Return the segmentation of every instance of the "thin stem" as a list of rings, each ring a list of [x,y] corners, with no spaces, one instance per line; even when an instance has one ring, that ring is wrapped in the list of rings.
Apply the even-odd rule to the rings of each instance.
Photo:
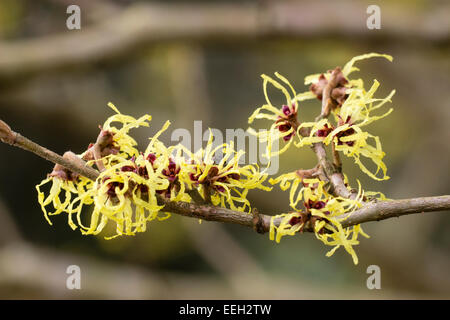
[[[337,151],[334,143],[332,143],[332,148],[333,164],[337,172],[341,173],[342,171],[342,163],[341,161],[339,152]]]
[[[71,171],[79,174],[88,178],[95,181],[99,173],[95,170],[85,165],[85,163],[80,159],[82,161],[72,161],[69,159],[64,158],[56,153],[44,147],[43,147],[18,133],[11,130],[7,124],[0,120],[0,140],[5,143],[18,147],[36,154],[40,157],[56,164],[59,164]]]
[[[336,196],[353,199],[357,197],[357,193],[347,188],[344,181],[344,177],[342,173],[342,165],[339,154],[335,149],[333,142],[332,145],[333,163],[328,159],[325,147],[325,145],[321,142],[313,144],[312,148],[316,155],[320,166],[321,166],[328,180],[331,184],[331,192]],[[331,110],[331,92],[337,84],[338,76],[341,71],[341,68],[335,68],[331,74],[327,84],[323,89],[322,94],[322,107],[320,115],[316,117],[316,121],[320,121],[322,119],[328,118]]]
[[[355,225],[372,221],[378,221],[410,214],[450,210],[450,195],[444,195],[442,196],[428,197],[414,198],[398,200],[374,202],[366,204],[364,207],[351,213],[344,215],[346,218],[342,224],[343,227]]]

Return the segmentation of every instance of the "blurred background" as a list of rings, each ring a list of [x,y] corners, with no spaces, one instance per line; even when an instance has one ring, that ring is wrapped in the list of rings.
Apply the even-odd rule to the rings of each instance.
[[[169,118],[173,128],[193,129],[193,120],[203,120],[203,128],[247,128],[247,118],[264,100],[260,74],[278,72],[287,77],[299,92],[307,90],[303,83],[304,76],[341,66],[353,56],[371,51],[392,54],[394,63],[374,58],[358,64],[368,85],[375,78],[381,82],[380,97],[395,89],[394,112],[384,120],[370,126],[370,132],[382,138],[390,180],[383,182],[371,181],[350,160],[344,159],[344,169],[353,185],[359,178],[366,190],[383,191],[390,199],[448,194],[450,190],[449,168],[450,158],[450,3],[446,1],[376,1],[381,10],[381,30],[369,30],[366,25],[368,1],[129,1],[125,0],[77,1],[55,0],[0,0],[0,117],[20,133],[61,154],[68,149],[80,154],[98,135],[98,126],[112,113],[106,104],[111,101],[124,113],[136,116],[148,113],[153,116],[151,128],[137,129],[134,133],[141,146]],[[363,228],[372,238],[362,240],[356,250],[361,262],[355,267],[349,255],[340,248],[330,259],[324,256],[329,249],[309,234],[286,238],[279,244],[244,227],[206,222],[175,216],[164,222],[150,224],[147,233],[107,241],[100,237],[82,236],[78,230],[71,230],[64,215],[53,217],[53,226],[48,226],[38,205],[35,187],[54,166],[28,152],[0,144],[0,298],[177,299],[349,299],[450,298],[450,212],[419,214],[367,224]],[[262,192],[251,193],[252,204],[265,213],[288,211],[288,193],[275,189],[270,196]],[[293,148],[280,158],[280,173],[315,165],[314,153]],[[66,285],[66,267],[77,264],[81,269],[81,290],[67,290]],[[81,7],[81,30],[68,30],[66,9],[72,3]],[[378,265],[381,269],[381,290],[367,290],[368,265]],[[318,112],[318,101],[300,104],[300,121],[312,120]],[[170,143],[170,131],[161,138]]]

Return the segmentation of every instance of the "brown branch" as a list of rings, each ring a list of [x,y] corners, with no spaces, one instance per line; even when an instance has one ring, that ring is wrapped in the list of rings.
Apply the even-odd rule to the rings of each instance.
[[[325,146],[322,142],[312,144],[312,148],[318,160],[318,163],[322,169],[326,179],[331,183],[331,191],[334,195],[352,199],[356,198],[357,194],[354,190],[349,190],[345,184],[342,172],[342,165],[339,154],[335,149],[333,142],[332,145],[332,149],[333,163],[328,159]],[[327,83],[322,91],[322,106],[320,115],[314,121],[319,121],[322,119],[328,118],[332,107],[331,94],[332,90],[337,86],[341,69],[337,66],[331,73]],[[308,131],[307,135],[309,135]]]
[[[346,220],[341,224],[346,227],[370,221],[376,221],[414,213],[437,211],[446,210],[450,210],[450,195],[443,196],[420,198],[370,203],[357,211],[345,215]],[[163,210],[169,212],[192,218],[196,218],[204,220],[237,224],[252,228],[256,230],[260,233],[269,232],[272,216],[261,214],[254,210],[252,214],[209,205],[183,202],[176,202],[170,201],[157,194],[158,203],[164,206]],[[83,164],[83,160],[75,161],[69,157],[65,158],[39,145],[11,130],[7,124],[0,120],[0,140],[5,143],[30,151],[47,160],[60,165],[66,168],[74,173],[82,175],[93,180],[97,179],[99,172]],[[311,226],[306,226],[303,231],[312,231]],[[274,224],[278,226],[280,219],[274,219]],[[338,183],[335,180],[334,184],[343,185],[343,181]],[[344,188],[349,192],[348,188]]]
[[[450,210],[450,195],[446,195],[435,197],[426,197],[370,203],[360,209],[342,216],[342,218],[347,218],[341,223],[344,228],[363,223],[382,220],[394,217],[417,213],[439,211]],[[164,211],[173,213],[188,217],[211,221],[237,224],[252,228],[259,233],[269,232],[272,216],[258,213],[252,215],[247,213],[209,205],[199,205],[191,203],[181,202],[172,202],[162,198],[158,198],[160,204],[165,204]],[[311,232],[313,231],[311,226],[306,226],[303,231]],[[281,219],[277,217],[274,221],[275,226],[279,225]]]
[[[198,190],[196,189],[187,189],[185,192],[189,195],[194,202],[198,204],[205,204],[207,203],[200,194]]]
[[[356,198],[357,194],[354,190],[350,190],[346,187],[343,174],[341,173],[342,169],[342,164],[338,153],[333,146],[332,153],[333,151],[333,163],[328,159],[325,146],[322,142],[312,144],[312,149],[316,156],[318,161],[318,165],[322,170],[321,175],[319,175],[320,179],[330,183],[330,192],[337,196],[353,199]],[[338,83],[341,70],[338,66],[332,71],[327,83],[322,91],[322,106],[320,115],[316,117],[315,122],[319,121],[322,119],[328,118],[332,107],[331,97],[331,93]],[[296,131],[302,136],[306,137],[310,135],[310,129],[304,128],[298,131],[299,124],[296,118],[296,122],[292,123]]]
[[[331,192],[337,196],[339,196],[352,199],[356,197],[356,193],[346,187],[344,182],[344,178],[342,173],[340,173],[341,168],[333,164],[328,158],[326,152],[325,147],[323,143],[319,142],[313,144],[312,148],[318,160],[318,163],[323,170],[323,172],[330,183],[332,188]]]
[[[83,165],[83,161],[73,161],[69,159],[65,158],[46,148],[24,137],[18,133],[11,130],[9,126],[0,119],[0,141],[18,147],[36,154],[40,157],[54,163],[62,166],[75,173],[79,174],[88,178],[95,181],[99,173],[95,170],[85,165]]]
[[[340,35],[349,38],[376,39],[381,36],[385,39],[410,39],[414,37],[432,41],[448,41],[450,34],[446,16],[441,14],[449,7],[441,3],[433,7],[426,14],[408,10],[400,10],[388,4],[383,5],[383,28],[375,32],[366,27],[366,5],[349,1],[308,3],[288,1],[268,1],[261,4],[179,4],[134,4],[123,10],[109,10],[111,14],[91,26],[83,26],[80,31],[67,31],[36,39],[0,42],[0,78],[10,79],[51,70],[69,69],[75,66],[113,59],[124,55],[141,46],[172,40],[232,39],[243,40],[274,36],[316,38],[321,36]],[[81,10],[87,11],[81,3]],[[414,21],[421,23],[410,23]]]
[[[339,79],[338,76],[341,72],[341,69],[338,67],[331,72],[330,77],[322,92],[322,103],[321,114],[316,118],[316,122],[324,118],[327,118],[332,108],[332,104],[331,93],[334,88],[336,88]]]
[[[333,164],[337,172],[340,173],[342,172],[342,163],[341,161],[339,152],[336,150],[335,145],[336,144],[332,143],[332,150]]]
[[[211,195],[211,191],[212,191],[209,185],[205,184],[203,189],[204,199],[204,203],[208,204],[212,204]]]
[[[378,221],[410,214],[448,210],[450,209],[450,195],[443,195],[445,196],[425,197],[398,200],[375,202],[366,204],[364,207],[352,213],[347,214],[347,219],[342,223],[343,227],[355,225],[371,221]]]

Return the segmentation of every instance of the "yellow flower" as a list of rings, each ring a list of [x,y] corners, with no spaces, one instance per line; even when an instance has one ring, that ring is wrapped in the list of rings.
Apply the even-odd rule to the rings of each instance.
[[[270,129],[257,132],[252,127],[247,130],[252,134],[257,136],[261,142],[267,143],[267,147],[265,156],[270,159],[270,157],[280,154],[286,151],[291,145],[299,124],[297,119],[298,103],[301,99],[296,93],[289,81],[283,76],[276,72],[275,75],[282,83],[266,75],[262,74],[263,82],[263,87],[266,103],[261,107],[257,108],[249,118],[248,121],[250,125],[256,119],[265,119],[273,121]],[[269,83],[282,92],[286,99],[286,103],[280,107],[275,107],[270,100],[267,91],[267,86]],[[286,144],[279,150],[273,150],[274,145],[278,146],[280,138]],[[285,84],[288,88],[287,90]]]
[[[137,119],[131,116],[121,114],[117,108],[111,103],[107,105],[116,112],[116,115],[109,117],[102,127],[104,130],[112,132],[114,141],[120,147],[120,151],[124,152],[130,156],[138,156],[138,151],[134,148],[137,144],[135,140],[128,134],[129,130],[133,128],[137,128],[142,126],[146,127],[150,126],[148,122],[153,118],[149,115],[145,115]],[[119,129],[111,124],[119,122],[123,126]]]
[[[183,151],[180,145],[167,147],[157,138],[170,126],[170,121],[166,121],[163,127],[154,137],[150,138],[150,141],[144,153],[144,157],[152,166],[148,166],[148,170],[153,170],[153,172],[162,178],[167,179],[169,183],[166,189],[156,191],[160,194],[172,201],[181,201],[190,202],[191,198],[185,193],[185,183],[179,178],[186,175],[182,170],[186,170],[183,164],[184,159],[181,155],[182,151]]]
[[[70,204],[72,199],[72,193],[77,193],[77,191],[74,182],[55,177],[50,176],[43,180],[40,184],[36,185],[36,189],[38,193],[38,202],[40,205],[46,219],[50,225],[53,225],[48,215],[57,215],[66,210]],[[45,193],[41,191],[41,187],[45,185],[50,182],[52,182],[52,185],[50,189],[47,197],[45,197]],[[46,207],[51,204],[56,211],[48,213]],[[62,201],[60,197],[61,192],[64,192],[64,198]]]
[[[91,218],[89,227],[85,227],[82,223],[80,217],[80,210],[77,214],[77,220],[83,234],[97,234],[102,231],[109,220],[113,221],[116,225],[116,236],[121,235],[133,235],[137,232],[142,232],[146,230],[146,222],[158,219],[163,219],[168,218],[168,215],[159,218],[158,214],[162,207],[158,205],[157,201],[156,192],[167,188],[169,183],[167,179],[162,178],[153,171],[148,169],[152,165],[141,155],[135,159],[125,160],[122,158],[114,155],[110,157],[115,164],[102,172],[95,182],[92,189],[92,196],[94,203],[94,208]]]
[[[355,62],[376,57],[382,57],[392,62],[393,59],[392,56],[386,54],[370,53],[369,54],[365,54],[353,57],[350,61],[346,63],[346,64],[342,70],[344,77],[348,77],[352,73],[360,70],[354,66]],[[328,73],[324,74],[318,73],[320,74],[316,74],[310,75],[305,77],[304,83],[305,85],[312,84],[317,84],[319,81],[322,75],[328,80],[331,74],[329,71]],[[356,80],[349,79],[347,87],[354,87],[352,86],[361,87],[361,79],[354,79]],[[308,96],[308,98],[314,98],[314,96]],[[301,94],[307,96],[307,93]]]
[[[302,124],[302,125],[311,127],[310,135],[304,138],[297,146],[301,146],[318,142],[322,142],[326,145],[333,143],[335,150],[340,151],[347,156],[352,157],[361,170],[372,178],[378,180],[384,180],[389,178],[386,174],[387,168],[383,161],[385,154],[382,150],[380,138],[362,130],[363,127],[390,114],[394,110],[391,108],[386,113],[376,116],[370,113],[377,109],[390,100],[395,91],[393,91],[386,97],[382,99],[373,98],[373,95],[380,84],[375,80],[374,84],[368,92],[363,89],[350,89],[350,93],[348,97],[341,107],[335,112],[336,127],[329,121],[325,119],[313,124]],[[375,172],[371,172],[362,161],[361,156],[370,159],[377,167]],[[381,177],[377,175],[380,169],[382,173]],[[374,145],[370,144],[370,140],[374,141]]]
[[[328,119],[323,119],[317,122],[306,122],[301,124],[298,129],[308,128],[310,132],[309,136],[300,139],[296,146],[300,147],[318,142],[322,142],[326,145],[333,144],[336,151],[340,151],[347,156],[352,157],[361,170],[372,178],[378,180],[384,180],[389,178],[386,174],[387,168],[383,161],[385,154],[382,150],[381,143],[378,137],[362,130],[363,127],[390,114],[393,110],[392,108],[383,114],[379,115],[373,115],[373,112],[382,107],[385,103],[390,102],[396,90],[394,90],[385,98],[374,98],[374,95],[380,84],[376,79],[371,88],[366,92],[362,79],[349,79],[347,87],[344,87],[345,91],[345,98],[341,100],[332,111],[334,116],[335,124],[331,123]],[[372,53],[356,57],[346,64],[341,72],[346,76],[359,69],[353,66],[354,62],[372,57],[379,56],[392,60],[391,56]],[[361,159],[361,157],[370,159],[376,166],[375,173],[368,169]],[[305,84],[324,80],[323,76],[314,75],[305,78]],[[381,171],[382,175],[377,174]]]
[[[250,164],[242,167],[239,163],[241,157],[245,154],[243,150],[235,151],[233,142],[222,144],[213,149],[213,136],[211,131],[206,147],[199,150],[194,154],[183,147],[184,152],[189,155],[190,159],[186,161],[183,165],[181,176],[183,181],[191,188],[197,188],[206,201],[210,200],[214,205],[227,206],[234,210],[245,211],[250,211],[250,203],[246,198],[249,190],[254,189],[271,190],[263,184],[267,177],[266,173],[260,172],[258,166]]]
[[[101,159],[103,166],[98,178],[94,181],[74,175],[69,171],[61,167],[36,187],[38,191],[38,199],[46,218],[50,222],[46,208],[51,203],[56,210],[51,215],[67,212],[68,222],[73,230],[79,227],[84,235],[98,235],[111,221],[116,227],[115,235],[106,239],[122,235],[132,235],[146,230],[147,221],[162,220],[171,217],[169,213],[160,214],[163,206],[158,205],[158,198],[164,197],[172,201],[192,201],[185,188],[198,188],[206,198],[209,194],[211,202],[215,205],[227,206],[235,210],[250,210],[250,203],[246,198],[249,190],[257,188],[265,190],[271,190],[263,184],[267,177],[267,173],[262,173],[256,165],[241,166],[239,162],[244,153],[243,151],[235,151],[233,143],[221,145],[213,148],[213,138],[212,133],[206,147],[193,155],[180,145],[166,147],[158,138],[170,125],[169,121],[151,138],[145,152],[140,153],[135,149],[136,143],[128,134],[129,129],[143,125],[148,125],[149,115],[137,119],[121,114],[111,105],[117,114],[113,115],[105,122],[102,131],[109,133],[112,141],[104,140],[100,141],[103,147],[109,149]],[[41,190],[42,186],[52,181],[51,193],[46,197]],[[83,209],[88,206],[93,206],[92,211],[88,219],[83,218]],[[118,129],[111,124],[115,122],[121,123],[122,127]],[[188,161],[182,156],[182,151],[191,156]],[[91,159],[86,164],[93,165],[99,159]],[[66,193],[64,199],[59,198],[62,192]],[[115,148],[118,152],[109,152]],[[77,157],[84,157],[87,153]]]
[[[133,235],[137,232],[142,232],[146,230],[146,223],[155,219],[162,220],[168,218],[170,214],[158,215],[162,207],[157,204],[157,194],[166,192],[171,184],[171,178],[166,169],[170,169],[170,149],[164,150],[157,138],[168,126],[168,122],[151,140],[146,153],[155,152],[158,156],[159,168],[155,168],[154,163],[143,154],[139,154],[136,148],[136,141],[128,135],[129,129],[147,125],[152,116],[146,115],[137,119],[120,113],[113,105],[108,105],[117,113],[108,118],[101,129],[109,137],[101,142],[107,142],[102,145],[106,154],[102,159],[104,167],[96,181],[74,175],[69,171],[57,165],[51,175],[36,186],[38,193],[38,199],[47,221],[51,224],[48,216],[66,212],[68,216],[68,224],[74,229],[80,226],[82,234],[99,234],[110,220],[116,224],[116,235]],[[93,205],[88,226],[83,225],[82,219],[82,208]],[[40,188],[51,181],[52,185],[47,198]],[[52,204],[56,211],[48,213],[46,207]],[[91,166],[96,161],[92,159],[86,163]],[[122,126],[117,128],[113,123],[118,123]],[[64,201],[59,197],[64,192]],[[87,152],[77,157],[83,158]],[[72,217],[76,214],[76,224]]]
[[[280,188],[284,191],[290,188],[289,197],[291,209],[298,210],[297,204],[304,199],[304,193],[307,192],[308,193],[312,190],[310,186],[311,183],[316,185],[317,191],[321,194],[326,192],[323,188],[323,181],[319,184],[317,183],[318,179],[303,179],[297,171],[283,174],[278,177],[274,179],[273,178],[269,179],[269,183],[273,184],[280,184]]]
[[[94,155],[91,148],[95,147],[99,148],[93,152],[98,151],[97,157],[103,158],[111,154],[120,156],[126,159],[132,156],[137,156],[139,153],[136,147],[137,143],[129,134],[130,129],[143,126],[148,127],[152,117],[149,115],[145,115],[137,119],[131,116],[121,114],[119,110],[111,103],[107,105],[117,113],[108,118],[102,126],[100,126],[101,131],[97,139],[96,144],[90,144],[88,148],[81,156],[82,160],[90,161],[94,160]],[[104,169],[102,165],[103,160],[97,160],[102,162],[96,166],[101,170]],[[116,126],[120,123],[120,127]]]
[[[79,193],[86,188],[86,186],[92,185],[92,181],[82,176],[73,173],[57,163],[54,167],[52,172],[39,184],[35,187],[38,193],[38,202],[40,205],[46,219],[50,225],[53,225],[48,215],[57,215],[63,212],[67,212],[75,195]],[[42,187],[49,183],[50,181],[52,184],[49,190],[47,198],[45,192],[41,191]],[[66,158],[76,159],[78,156],[71,152],[66,152],[63,157]],[[51,212],[47,212],[47,207],[51,205],[55,211]]]
[[[309,222],[317,238],[325,244],[334,247],[326,254],[329,258],[339,247],[343,246],[347,252],[351,255],[354,263],[358,264],[358,258],[352,246],[359,244],[358,237],[359,234],[368,237],[359,225],[343,228],[342,223],[348,216],[343,217],[346,213],[350,213],[361,206],[361,202],[363,198],[361,188],[355,200],[338,197],[333,197],[324,190],[324,182],[317,179],[307,179],[295,178],[297,182],[299,179],[303,185],[302,189],[298,193],[294,201],[292,194],[296,192],[295,183],[291,192],[291,206],[294,207],[301,199],[303,202],[304,209],[289,213],[282,214],[272,217],[270,229],[270,239],[279,242],[284,235],[293,235],[302,231],[306,224]],[[286,176],[278,181],[284,184],[282,188],[286,188],[288,180],[295,179],[291,177]]]
[[[106,159],[106,169],[102,172],[93,185],[92,197],[94,205],[89,228],[83,225],[80,218],[81,208],[77,211],[77,220],[83,234],[97,234],[102,231],[108,221],[113,221],[116,225],[116,235],[112,237],[123,235],[133,235],[137,232],[142,232],[146,231],[147,222],[155,220],[164,220],[170,217],[169,212],[159,216],[160,210],[164,207],[157,204],[157,193],[168,197],[172,200],[184,199],[184,189],[180,187],[171,171],[172,163],[170,157],[171,148],[167,148],[157,139],[170,125],[169,120],[151,139],[145,153],[126,159],[118,155],[109,155]]]

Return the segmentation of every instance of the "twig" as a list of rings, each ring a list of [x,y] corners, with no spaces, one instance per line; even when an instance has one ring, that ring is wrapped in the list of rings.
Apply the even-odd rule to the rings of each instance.
[[[312,148],[318,160],[318,162],[332,187],[332,191],[336,196],[340,196],[346,198],[356,198],[356,193],[350,190],[345,186],[344,179],[343,175],[338,170],[329,160],[326,153],[325,147],[323,143],[320,142],[313,144]]]
[[[443,195],[445,196],[425,197],[398,200],[374,202],[366,204],[365,206],[355,212],[346,214],[346,220],[342,223],[343,227],[355,225],[371,221],[378,221],[410,214],[445,210],[449,210],[450,206],[450,195]]]
[[[194,202],[198,204],[205,204],[207,203],[202,197],[197,189],[187,189],[185,192],[189,195]]]
[[[95,170],[87,166],[82,164],[84,162],[72,161],[69,159],[64,158],[52,151],[30,140],[16,132],[12,131],[8,125],[1,120],[0,121],[0,140],[5,143],[15,146],[34,153],[40,157],[56,164],[60,164],[62,166],[75,173],[77,173],[88,178],[95,181],[99,173]]]
[[[331,93],[333,89],[337,86],[338,82],[338,76],[341,72],[341,69],[338,67],[332,71],[329,79],[323,90],[322,95],[322,103],[321,114],[316,118],[316,122],[328,117],[330,112],[332,108],[332,104]]]
[[[212,204],[211,195],[211,189],[209,185],[205,184],[203,187],[204,201],[207,204]]]
[[[334,144],[332,144],[332,148],[333,162],[330,161],[327,156],[324,144],[321,142],[313,144],[312,148],[316,155],[318,160],[318,162],[331,185],[331,191],[334,195],[352,199],[356,198],[357,194],[354,190],[350,190],[345,186],[344,177],[342,173],[342,165],[339,154],[335,149]],[[320,115],[314,120],[319,121],[328,117],[330,113],[332,105],[331,100],[331,92],[336,86],[338,81],[338,77],[342,70],[338,67],[332,71],[329,79],[322,92],[322,106]]]
[[[357,195],[357,193],[350,190],[345,186],[344,177],[341,172],[342,168],[342,164],[340,160],[339,155],[333,148],[333,163],[328,159],[325,147],[322,142],[312,144],[312,149],[316,156],[318,161],[318,165],[322,168],[323,175],[321,178],[331,182],[331,191],[334,195],[354,199]],[[322,91],[322,106],[320,115],[316,117],[315,122],[319,121],[328,117],[330,113],[331,109],[330,95],[332,90],[337,84],[338,76],[341,71],[341,68],[335,68],[331,74],[327,84]],[[300,135],[306,137],[310,135],[310,130],[306,128],[302,128],[299,132]],[[295,130],[298,131],[299,123],[294,123]]]
[[[336,150],[335,145],[336,144],[332,143],[332,150],[333,164],[335,168],[335,169],[338,173],[342,173],[342,163],[341,161],[339,152]]]

